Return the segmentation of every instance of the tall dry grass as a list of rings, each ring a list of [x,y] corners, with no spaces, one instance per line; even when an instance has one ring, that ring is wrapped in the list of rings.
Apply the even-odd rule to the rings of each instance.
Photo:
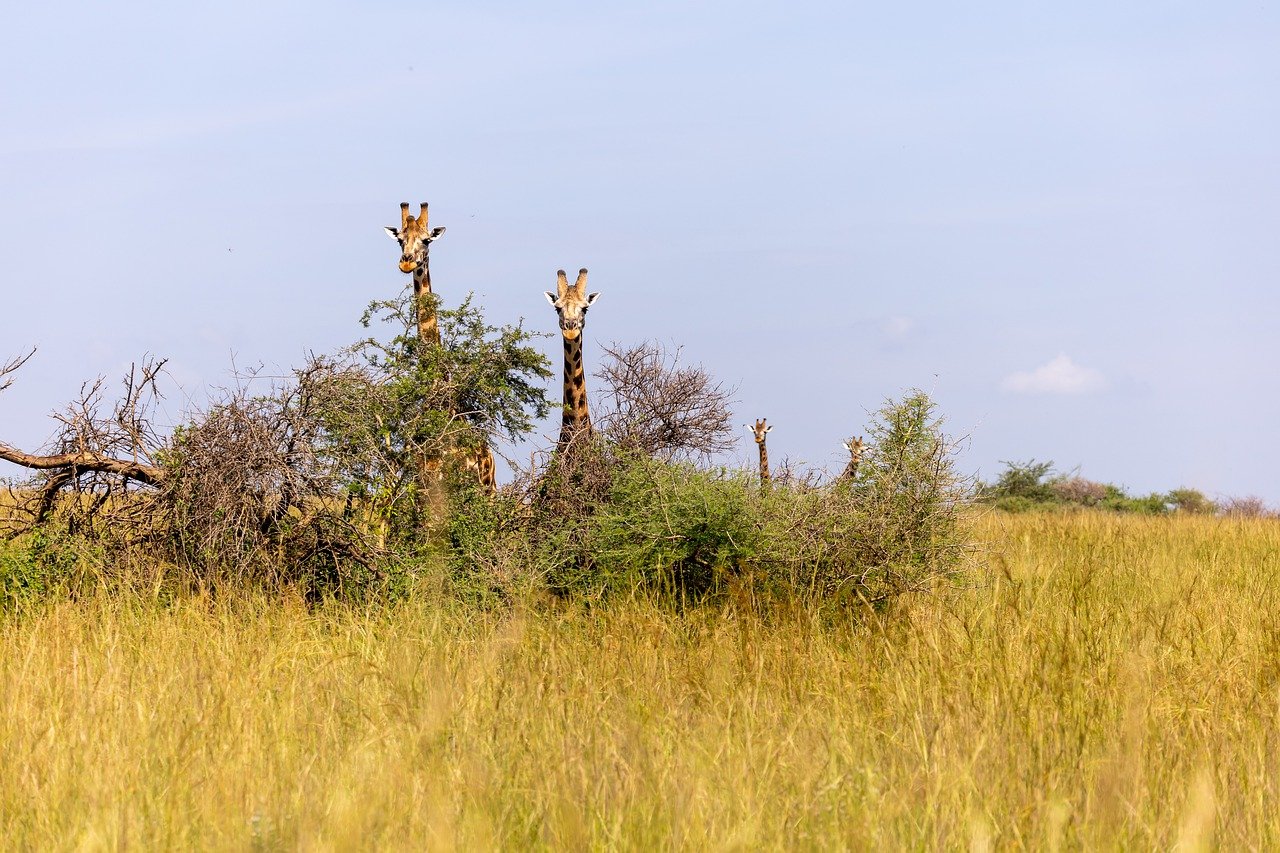
[[[980,524],[991,551],[967,581],[856,624],[833,625],[796,615],[766,620],[735,610],[673,614],[641,602],[602,609],[483,614],[432,597],[366,610],[267,599],[150,601],[133,593],[46,604],[0,622],[0,836],[11,849],[247,848],[744,847],[1254,847],[1280,847],[1280,523],[1078,515],[990,517]]]

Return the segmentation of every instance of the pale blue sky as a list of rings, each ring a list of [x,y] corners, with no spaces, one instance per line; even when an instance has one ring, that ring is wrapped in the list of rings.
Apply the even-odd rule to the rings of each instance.
[[[641,3],[363,3],[86,4],[14,6],[0,32],[0,341],[0,356],[41,348],[0,403],[0,438],[33,448],[53,431],[46,412],[72,398],[85,378],[117,374],[146,352],[169,356],[173,378],[199,400],[204,383],[225,383],[231,361],[278,370],[355,339],[362,306],[405,285],[383,225],[396,223],[399,201],[428,201],[447,234],[433,247],[433,281],[448,302],[474,290],[494,320],[553,330],[555,315],[542,298],[557,269],[587,266],[602,297],[588,322],[589,341],[660,339],[740,388],[736,421],[769,418],[771,455],[838,469],[846,461],[839,445],[885,397],[917,385],[935,395],[954,432],[972,436],[962,464],[990,478],[1001,460],[1037,457],[1142,491],[1192,485],[1217,494],[1257,494],[1280,504],[1275,323],[1280,307],[1280,10],[1272,3]]]

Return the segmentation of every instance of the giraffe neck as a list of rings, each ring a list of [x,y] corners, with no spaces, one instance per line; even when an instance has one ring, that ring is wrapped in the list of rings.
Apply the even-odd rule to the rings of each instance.
[[[441,342],[439,328],[434,304],[424,303],[424,296],[430,298],[432,292],[428,258],[424,257],[413,273],[413,282],[415,306],[419,337],[421,341],[437,345]]]
[[[413,286],[419,341],[440,347],[441,339],[435,304],[430,300],[433,295],[428,259],[425,255],[413,273]],[[482,491],[492,495],[496,490],[496,469],[492,452],[486,440],[482,442],[464,463],[466,467],[474,470]],[[436,470],[432,476],[438,481],[443,475],[443,470]]]
[[[563,447],[579,433],[590,434],[592,428],[589,414],[582,357],[582,335],[580,331],[577,336],[571,340],[562,336],[564,345],[564,373],[562,427],[559,443]]]
[[[759,452],[759,468],[761,483],[766,484],[770,482],[770,475],[766,443],[762,441],[758,444]]]
[[[842,475],[842,479],[849,480],[855,479],[860,457],[855,456],[851,458]]]

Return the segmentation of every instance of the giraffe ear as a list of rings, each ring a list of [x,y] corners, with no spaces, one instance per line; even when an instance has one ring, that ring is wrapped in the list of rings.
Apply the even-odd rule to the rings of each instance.
[[[765,433],[771,432],[772,428],[773,430],[773,425],[770,425],[765,428]]]
[[[587,301],[587,306],[591,306],[597,299],[600,295],[599,291],[588,294]]]
[[[399,230],[391,226],[385,226],[384,229],[388,235],[394,239],[398,240],[400,239]]]
[[[753,427],[749,424],[743,424],[744,429],[754,432],[754,431]]]
[[[447,229],[443,226],[439,226],[431,229],[429,236],[429,240],[434,240],[444,233]]]
[[[550,303],[554,308],[557,300],[557,295],[549,291],[545,291],[544,295],[549,303]]]
[[[852,449],[849,443],[850,442],[844,441],[846,442],[842,442],[842,446],[848,451],[852,452]]]

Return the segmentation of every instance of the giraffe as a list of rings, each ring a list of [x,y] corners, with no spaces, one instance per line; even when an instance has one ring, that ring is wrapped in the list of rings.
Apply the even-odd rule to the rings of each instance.
[[[773,427],[767,424],[767,419],[758,419],[754,425],[744,424],[745,429],[752,431],[759,450],[759,471],[762,490],[767,487],[771,481],[766,444],[767,434]]]
[[[564,368],[562,426],[557,448],[562,451],[576,439],[590,436],[592,432],[585,383],[582,353],[582,338],[587,310],[598,299],[599,292],[587,293],[586,288],[588,271],[584,268],[579,271],[576,283],[570,288],[564,269],[557,272],[557,292],[546,291],[544,295],[557,312],[564,348]]]
[[[850,455],[850,460],[840,477],[840,481],[851,482],[856,478],[857,469],[867,444],[860,435],[846,442],[842,443],[845,449],[849,451]]]
[[[428,203],[422,201],[417,218],[410,214],[410,204],[404,201],[400,205],[401,227],[386,226],[385,230],[401,247],[399,270],[413,275],[413,289],[418,335],[421,342],[428,345],[441,346],[441,339],[431,283],[429,264],[429,245],[446,231],[444,226],[429,228]],[[496,474],[493,454],[487,442],[482,441],[474,450],[458,451],[464,455],[462,462],[464,467],[475,474],[482,490],[490,495],[496,491]],[[432,480],[440,480],[443,475],[438,461],[428,461],[428,472]]]
[[[385,227],[386,232],[399,243],[402,251],[399,267],[402,272],[412,274],[415,305],[419,338],[425,343],[439,345],[441,341],[434,304],[430,303],[432,292],[429,267],[429,245],[446,231],[445,227],[430,228],[428,224],[428,205],[425,201],[420,204],[420,212],[416,219],[409,213],[410,205],[404,201],[400,204],[401,224],[399,229],[389,226]]]

